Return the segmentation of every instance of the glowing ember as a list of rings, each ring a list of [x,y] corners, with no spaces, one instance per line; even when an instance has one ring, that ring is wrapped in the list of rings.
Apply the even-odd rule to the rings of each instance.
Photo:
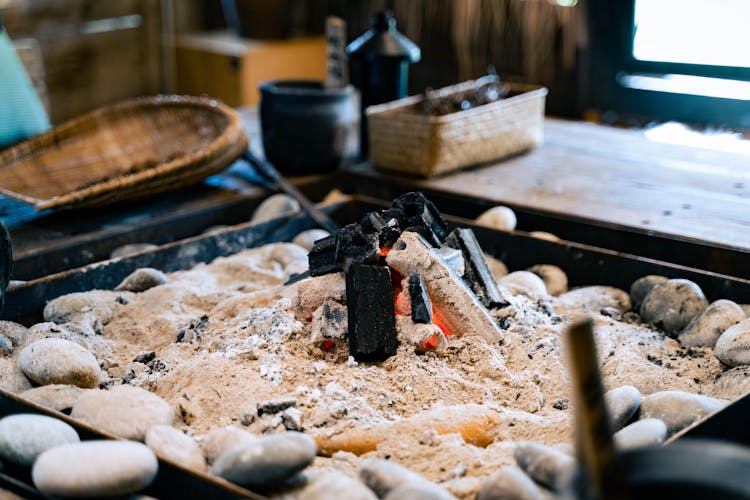
[[[391,251],[391,247],[387,247],[383,248],[381,246],[380,251],[380,256],[383,257],[387,256],[390,251]]]
[[[433,335],[433,336],[423,343],[424,351],[436,349],[440,344],[440,337],[437,335]]]
[[[333,340],[326,340],[320,343],[320,349],[325,352],[329,352],[335,348],[336,344],[337,343]]]
[[[454,335],[441,315],[439,310],[433,307],[432,312],[433,310],[433,323],[440,328],[443,333],[446,337]]]

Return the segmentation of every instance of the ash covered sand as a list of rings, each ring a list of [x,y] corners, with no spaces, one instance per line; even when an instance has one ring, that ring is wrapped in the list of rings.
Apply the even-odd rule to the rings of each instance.
[[[280,414],[258,415],[257,404],[265,400],[295,398],[303,431],[346,448],[353,445],[377,448],[361,457],[385,457],[402,464],[451,490],[458,497],[473,498],[482,478],[513,462],[512,441],[533,440],[552,445],[572,442],[572,410],[561,336],[567,321],[584,309],[574,301],[565,301],[549,296],[506,295],[512,304],[494,315],[507,318],[503,342],[491,346],[480,335],[450,337],[445,352],[420,355],[402,341],[397,355],[381,363],[355,363],[344,346],[326,354],[310,340],[310,314],[328,295],[342,299],[344,287],[341,275],[314,278],[289,286],[281,285],[291,273],[307,268],[307,251],[293,244],[272,244],[169,275],[170,283],[140,293],[95,291],[63,297],[52,303],[49,313],[61,325],[41,324],[31,328],[30,339],[56,335],[79,342],[93,352],[113,384],[127,383],[153,391],[170,403],[179,419],[174,426],[198,437],[217,427],[235,424],[257,435],[285,431]],[[682,348],[676,341],[641,324],[629,324],[592,312],[605,384],[609,389],[632,384],[644,394],[674,389],[734,400],[745,392],[744,385],[722,381],[722,368],[709,348]],[[314,467],[333,467],[354,474],[360,458],[349,452],[337,452],[331,458],[317,457]],[[143,356],[144,351],[154,351],[155,357]]]

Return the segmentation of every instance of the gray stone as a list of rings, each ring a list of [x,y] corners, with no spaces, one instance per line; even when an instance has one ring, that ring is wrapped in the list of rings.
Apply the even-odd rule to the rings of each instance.
[[[41,453],[60,445],[79,442],[79,437],[73,427],[62,421],[48,416],[33,414],[16,414],[0,419],[0,458],[14,463],[26,466],[30,466]]]
[[[123,245],[112,250],[110,254],[110,259],[113,259],[131,255],[136,254],[157,248],[159,247],[155,244],[145,243],[134,243],[130,244]]]
[[[317,453],[317,445],[312,438],[302,433],[294,432],[288,432],[258,439],[254,442],[245,446],[233,447],[219,457],[214,463],[211,470],[212,474],[216,475],[235,483],[252,489],[267,488],[279,485],[312,463]]]
[[[322,229],[312,229],[304,231],[297,234],[291,242],[303,248],[309,252],[312,248],[315,241],[322,239],[330,235],[329,232]]]
[[[542,279],[534,273],[527,271],[514,271],[501,278],[496,284],[506,289],[513,295],[524,295],[532,298],[543,297],[547,295],[547,289]]]
[[[23,373],[18,366],[16,359],[12,357],[4,357],[0,356],[0,388],[12,393],[19,393],[30,389],[33,387],[30,381]]]
[[[77,400],[90,389],[84,389],[74,385],[51,384],[30,389],[19,394],[19,397],[23,398],[45,407],[60,411],[68,410],[72,408]]]
[[[545,285],[549,294],[555,296],[565,293],[568,289],[568,280],[567,275],[562,269],[557,266],[549,264],[538,264],[527,269],[541,278]]]
[[[435,484],[425,480],[424,482],[412,484],[405,484],[398,487],[391,491],[383,500],[455,500],[455,497],[446,490]]]
[[[401,487],[415,484],[430,483],[427,479],[403,466],[392,461],[383,459],[371,458],[363,461],[359,467],[359,476],[363,483],[367,485],[380,498],[384,498],[391,492]]]
[[[282,216],[286,216],[298,212],[301,208],[298,202],[290,196],[285,194],[276,194],[267,198],[257,207],[252,216],[251,223],[262,223]]]
[[[32,478],[35,486],[45,494],[67,497],[99,497],[130,494],[147,487],[156,476],[158,469],[158,462],[153,452],[146,446],[140,443],[125,441],[98,441],[94,440],[60,446],[47,451],[39,456],[32,469]]]
[[[647,418],[635,422],[625,427],[613,435],[613,437],[616,447],[621,450],[631,449],[646,446],[654,446],[660,444],[666,439],[668,431],[666,424],[661,420],[653,418]]]
[[[157,286],[169,283],[169,278],[161,271],[157,269],[147,267],[138,269],[126,277],[115,289],[117,291],[128,291],[136,293],[142,292]]]
[[[659,275],[647,275],[635,280],[630,287],[630,293],[632,304],[634,310],[639,310],[642,303],[645,298],[655,285],[666,282],[669,278]]]
[[[186,468],[203,471],[206,466],[204,457],[200,447],[194,439],[179,430],[167,425],[155,425],[148,429],[145,440],[145,444],[151,448],[157,455],[173,462]]]
[[[644,299],[640,309],[640,314],[643,321],[657,328],[662,329],[670,335],[674,335],[687,326],[690,321],[708,307],[708,302],[699,286],[693,282],[685,279],[671,279],[655,285]]]
[[[516,467],[511,466],[507,466],[484,480],[475,500],[543,500],[543,493],[539,486],[528,476],[522,471]]]
[[[729,366],[735,367],[750,364],[750,319],[745,319],[727,329],[717,340],[715,346],[715,354],[720,361]]]
[[[82,420],[96,428],[101,429],[127,439],[143,441],[149,428],[154,425],[171,425],[174,419],[174,412],[168,403],[158,396],[144,389],[127,385],[113,386],[110,390],[93,391],[82,395],[74,405],[71,416]]]
[[[718,339],[724,331],[733,325],[745,319],[746,315],[740,306],[730,300],[722,299],[716,301],[711,304],[702,312],[694,318],[691,321],[678,337],[680,344],[690,347],[701,346],[714,347]]]
[[[376,500],[377,498],[373,492],[360,482],[339,471],[333,470],[324,470],[311,476],[308,482],[300,492],[296,496],[297,500]]]
[[[207,434],[200,439],[200,444],[208,464],[213,464],[219,457],[230,449],[237,446],[246,446],[258,440],[256,436],[246,430],[236,426],[226,426],[213,429]]]
[[[526,441],[517,443],[514,449],[514,456],[520,468],[534,480],[538,483],[551,489],[558,491],[565,484],[575,468],[575,460],[570,456],[552,447],[537,442]]]
[[[720,399],[681,391],[662,391],[647,396],[642,399],[640,410],[641,419],[652,418],[660,419],[666,424],[669,436],[693,423],[699,419],[724,407],[728,402]]]
[[[86,388],[97,387],[102,379],[101,369],[94,355],[77,343],[62,339],[50,338],[36,341],[23,348],[18,357],[18,365],[22,372],[30,379],[42,385],[53,384],[69,384]]]
[[[463,254],[460,250],[445,246],[437,249],[436,251],[449,267],[459,276],[464,276],[466,270],[466,266]]]
[[[621,429],[627,422],[635,414],[639,407],[641,400],[641,395],[637,388],[630,386],[621,386],[605,393],[605,402],[608,408],[612,426],[615,431]]]
[[[44,320],[58,324],[88,322],[96,320],[102,324],[106,324],[111,320],[113,313],[113,308],[121,294],[115,291],[99,290],[91,292],[80,292],[63,295],[54,299],[47,304],[43,311]]]
[[[0,333],[12,342],[13,347],[19,347],[28,334],[28,329],[22,325],[11,321],[0,320]]]
[[[588,311],[597,314],[603,309],[611,307],[616,309],[622,313],[629,311],[632,307],[631,300],[629,294],[621,289],[609,286],[601,286],[597,285],[577,288],[568,292],[561,294],[558,298],[559,303],[569,308],[580,308]]]
[[[475,220],[476,224],[494,229],[506,231],[512,231],[515,229],[517,222],[516,216],[513,210],[508,207],[502,206],[496,206],[487,210],[478,216]]]

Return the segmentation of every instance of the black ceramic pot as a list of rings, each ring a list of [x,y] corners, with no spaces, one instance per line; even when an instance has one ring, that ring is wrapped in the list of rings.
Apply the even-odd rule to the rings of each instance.
[[[353,90],[351,86],[338,89],[325,89],[321,82],[311,81],[280,80],[261,83],[260,88],[261,93],[260,114],[264,150],[266,157],[281,173],[291,175],[303,175],[326,172],[336,169],[343,160],[346,142],[354,122],[355,111],[352,99]]]

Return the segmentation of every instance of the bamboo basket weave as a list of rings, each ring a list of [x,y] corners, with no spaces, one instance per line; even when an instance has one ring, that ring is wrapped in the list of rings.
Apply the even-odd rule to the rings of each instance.
[[[104,205],[118,202],[135,200],[195,183],[223,169],[247,149],[248,143],[240,118],[232,109],[213,99],[187,96],[153,96],[133,99],[101,108],[66,122],[47,132],[0,152],[0,194],[32,204],[39,210],[53,208],[66,208]]]
[[[420,114],[420,108],[424,97],[420,95],[409,97],[388,103],[368,107],[366,111],[369,129],[370,160],[376,167],[422,177],[428,177],[475,165],[497,160],[529,150],[540,144],[543,136],[543,124],[546,88],[527,84],[510,84],[509,97],[487,104],[462,111],[439,116]],[[470,81],[436,90],[433,94],[438,98],[465,92],[473,88],[475,81]]]

